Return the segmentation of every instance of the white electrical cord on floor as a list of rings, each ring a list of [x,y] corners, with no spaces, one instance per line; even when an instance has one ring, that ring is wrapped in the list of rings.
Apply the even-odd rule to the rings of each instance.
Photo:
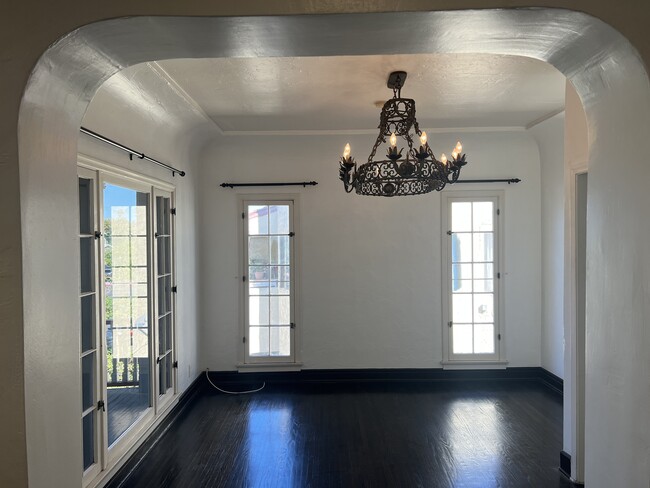
[[[234,395],[248,394],[258,392],[262,390],[265,386],[265,382],[263,382],[263,384],[260,388],[253,390],[244,391],[236,392],[224,390],[215,385],[210,379],[209,377],[208,370],[206,370],[205,373],[206,377],[208,381],[214,388],[223,393]]]

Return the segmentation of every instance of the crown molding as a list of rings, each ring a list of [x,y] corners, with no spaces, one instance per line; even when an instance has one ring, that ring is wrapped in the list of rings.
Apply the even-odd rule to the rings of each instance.
[[[326,136],[351,135],[377,135],[377,128],[373,129],[330,130],[280,130],[258,131],[222,131],[222,136]],[[478,133],[483,132],[487,133],[494,132],[524,132],[527,128],[523,126],[501,126],[499,127],[476,127],[444,128],[423,129],[429,134],[464,133]]]
[[[215,127],[220,135],[224,135],[224,131],[222,129],[203,109],[193,97],[187,93],[165,69],[156,61],[146,63],[149,68],[158,76],[166,82],[174,92],[188,104],[193,111]]]
[[[564,112],[566,108],[563,106],[548,113],[530,122],[525,126],[525,130],[528,130]]]

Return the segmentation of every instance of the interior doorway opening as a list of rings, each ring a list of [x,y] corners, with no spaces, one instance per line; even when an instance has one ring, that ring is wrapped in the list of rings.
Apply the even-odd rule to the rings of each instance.
[[[625,191],[636,176],[646,175],[634,141],[641,140],[648,126],[646,73],[633,48],[613,29],[589,16],[573,12],[533,9],[508,11],[432,12],[414,14],[366,15],[355,19],[354,41],[345,29],[349,22],[333,23],[324,16],[225,19],[215,18],[133,18],[89,25],[47,52],[39,62],[30,81],[21,110],[19,138],[20,151],[25,328],[25,392],[30,404],[26,412],[29,477],[37,485],[53,481],[72,487],[67,478],[82,461],[64,453],[53,453],[38,439],[49,434],[65,445],[80,446],[80,428],[59,432],[56,425],[75,425],[78,395],[76,390],[41,368],[42,351],[61,359],[58,370],[64,378],[79,376],[77,361],[68,360],[79,355],[75,330],[50,331],[50,324],[38,310],[47,310],[61,318],[61,323],[76,324],[77,280],[62,274],[56,294],[48,289],[50,281],[35,277],[40,265],[56,254],[59,268],[72,269],[80,257],[66,239],[42,241],[40,235],[74,235],[76,199],[70,182],[75,178],[76,140],[82,115],[94,91],[120,67],[148,60],[179,57],[255,56],[353,54],[392,52],[394,39],[403,39],[400,49],[458,52],[472,51],[527,55],[547,60],[571,77],[580,92],[589,96],[586,110],[592,123],[608,120],[608,128],[592,143],[593,162],[592,181],[600,182],[591,194],[601,209],[612,192],[622,196],[616,212],[605,214],[598,228],[590,227],[589,234],[606,240],[605,229],[613,224],[636,235],[634,218],[643,206],[632,202],[642,191]],[[606,429],[592,429],[593,461],[607,456],[610,461],[605,468],[594,462],[592,478],[614,486],[613,480],[629,480],[631,485],[642,485],[643,438],[626,444],[625,449],[612,449],[620,443],[634,418],[642,417],[648,393],[626,388],[630,415],[617,419],[608,414],[617,398],[610,385],[600,385],[592,390],[592,423],[607,421]],[[587,301],[594,327],[605,331],[607,316],[626,306],[625,287],[613,290],[605,304]],[[424,46],[411,32],[442,29],[451,22],[461,25],[471,16],[476,29],[450,39],[432,39]],[[634,269],[632,259],[611,254],[616,246],[608,247],[606,256],[596,256],[596,265],[618,278]],[[630,149],[627,181],[608,181],[608,192],[603,187],[622,142]],[[592,373],[594,386],[612,357],[603,338],[595,336],[593,346],[601,355]],[[90,58],[115,60],[93,70],[84,69],[88,60],[82,54],[69,56],[83,42]],[[617,342],[624,350],[643,340],[631,318],[632,332]],[[48,220],[50,200],[41,196],[56,194],[60,218]],[[629,239],[630,255],[646,255],[642,239]],[[604,52],[616,62],[584,67],[584,60],[601,60]],[[279,31],[292,32],[292,44],[272,34]],[[643,368],[630,375],[624,387],[638,380]],[[605,283],[597,275],[590,286],[597,290]],[[396,34],[387,39],[381,34],[390,28]],[[100,45],[102,57],[91,51]],[[145,48],[132,50],[133,42]],[[250,36],[237,36],[243,32],[255,32]],[[494,22],[502,14],[504,22]],[[409,30],[397,32],[405,24]],[[47,144],[54,140],[68,143]]]
[[[586,325],[587,261],[587,229],[588,221],[587,212],[588,190],[588,172],[576,173],[574,183],[575,193],[575,273],[574,277],[575,289],[575,343],[573,349],[575,368],[572,379],[574,383],[574,397],[571,412],[575,454],[575,462],[572,468],[571,478],[576,482],[584,483],[585,429],[585,381]]]

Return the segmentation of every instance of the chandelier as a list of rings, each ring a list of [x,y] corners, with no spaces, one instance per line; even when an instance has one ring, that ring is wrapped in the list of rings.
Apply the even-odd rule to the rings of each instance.
[[[339,177],[343,182],[346,193],[356,190],[356,194],[386,197],[423,194],[442,190],[446,185],[457,181],[462,167],[467,164],[460,140],[452,152],[449,160],[443,152],[438,162],[428,144],[426,132],[420,130],[415,115],[415,100],[401,97],[401,90],[408,73],[401,71],[397,71],[390,74],[387,85],[393,92],[393,97],[384,104],[380,115],[379,134],[366,163],[362,164],[357,168],[354,158],[350,157],[350,145],[346,144],[340,163]],[[377,161],[373,160],[380,145],[387,142],[387,136],[390,144],[385,159]],[[404,148],[397,148],[398,137],[404,138],[407,146],[406,155],[402,155]],[[419,149],[414,148],[413,140],[410,133],[412,128],[420,140]]]

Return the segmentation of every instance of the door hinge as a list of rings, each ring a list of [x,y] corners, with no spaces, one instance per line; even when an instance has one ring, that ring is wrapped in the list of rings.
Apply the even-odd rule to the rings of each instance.
[[[497,279],[500,279],[501,277],[501,273],[499,272],[497,272]]]
[[[98,239],[103,236],[102,232],[98,231],[95,231],[94,234],[94,238],[96,239]]]
[[[496,209],[496,214],[497,216],[500,215],[500,209]]]
[[[241,215],[242,219],[245,219],[245,214],[243,211]]]
[[[173,364],[173,368],[178,368],[178,361],[174,361]]]
[[[294,323],[290,323],[290,327],[291,329],[295,329],[296,328],[296,324]]]
[[[176,285],[172,287],[171,290],[173,293],[177,293],[178,289],[178,288]]]
[[[244,336],[242,340],[242,341],[245,345],[246,341],[246,337]]]
[[[452,235],[452,231],[450,230],[448,230],[447,233],[447,235],[451,236]]]
[[[501,338],[501,334],[498,334],[497,337],[497,338],[500,342]]]
[[[451,327],[453,326],[453,322],[451,321],[448,322],[448,327],[452,328]]]
[[[97,408],[98,412],[100,410],[105,412],[105,403],[103,400],[99,400],[97,403]]]
[[[289,232],[288,236],[290,237],[294,237],[295,235],[295,233],[293,232]]]
[[[244,276],[246,275],[242,276],[242,281],[245,282],[246,282],[246,276]]]
[[[171,208],[170,211],[171,215],[176,215],[177,213],[177,209],[175,208]]]

